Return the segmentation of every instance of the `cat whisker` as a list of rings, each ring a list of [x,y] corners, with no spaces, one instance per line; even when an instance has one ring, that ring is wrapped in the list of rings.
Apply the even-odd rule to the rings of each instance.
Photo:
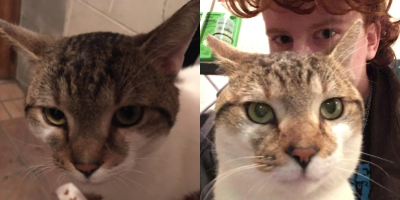
[[[53,186],[52,190],[54,190],[57,186],[58,188],[58,184],[59,186],[62,181],[64,177],[65,178],[66,177],[62,174],[60,174],[57,179],[55,184]]]
[[[337,169],[344,171],[352,172],[358,175],[370,180],[372,182],[384,189],[392,193],[392,191],[382,185],[370,178],[357,172],[353,172],[353,170],[344,169],[339,167],[334,167]]]
[[[354,187],[351,187],[351,188],[353,192],[354,193],[359,197],[361,198],[359,199],[362,199],[361,195],[356,191]],[[336,174],[344,179],[348,179],[349,178],[342,175],[338,174]],[[328,187],[327,189],[329,189]]]
[[[354,66],[353,66],[350,68],[345,70],[345,72],[351,71],[353,69],[367,66],[367,65],[371,63],[369,62],[367,62],[365,65],[364,63]]]
[[[357,159],[363,162],[365,162],[373,165],[377,167],[383,171],[389,178],[390,176],[383,168],[376,164],[372,162],[365,160],[361,159]],[[340,159],[345,161],[347,160],[351,161],[349,160],[355,160],[353,159]]]
[[[351,48],[355,47],[358,43],[362,42],[366,39],[367,39],[368,36],[366,36],[362,38],[356,42],[351,46],[350,46],[344,50],[342,52],[338,57],[339,58],[348,50]],[[356,50],[355,50],[347,55],[347,56],[342,59],[343,60],[338,63],[342,63],[347,57],[351,55],[355,52],[360,49],[360,48]],[[367,44],[362,46],[361,48],[368,46],[368,42]],[[379,41],[383,40],[385,38],[380,38]]]
[[[19,188],[21,183],[22,183],[25,178],[29,173],[37,168],[41,167],[45,167],[48,166],[48,163],[46,163],[44,164],[31,167],[25,169],[18,174],[20,174],[27,170],[28,170],[27,172],[23,177],[18,185],[17,190],[17,192]]]
[[[35,158],[24,159],[27,160],[40,159],[53,160],[53,158],[39,157],[33,157]]]
[[[356,49],[343,58],[340,62],[339,60],[339,62],[341,65],[343,61],[344,62],[348,57],[353,55],[353,53],[369,45],[368,44],[368,43]],[[359,41],[361,41],[366,38],[367,38],[367,36],[361,40]],[[344,50],[344,52],[342,54],[346,52]],[[356,44],[358,43],[357,41]],[[381,38],[380,40],[382,40]]]
[[[46,170],[42,173],[37,175],[36,177],[39,182],[40,180],[42,178],[47,174],[54,170],[56,167],[52,167],[54,168],[51,168],[47,170]],[[40,177],[41,175],[41,178]]]
[[[26,145],[39,148],[44,148],[44,146],[35,145],[26,143],[22,141],[11,137],[11,139]]]
[[[253,169],[265,165],[261,165],[253,164],[251,165],[243,166],[229,170],[226,172],[218,176],[220,178],[217,178],[212,181],[205,187],[200,195],[200,199],[202,198],[203,192],[209,190],[205,195],[204,198],[206,200],[209,195],[211,191],[212,193],[212,188],[214,188],[215,187],[214,183],[217,184],[217,180],[219,182],[221,182],[228,177],[233,174],[238,173],[236,172],[241,172],[249,169]]]
[[[370,154],[369,154],[362,152],[361,153],[361,154],[376,158],[390,163],[394,164],[394,162],[380,157]],[[344,153],[347,152],[359,152],[357,151],[353,151],[345,150]]]
[[[149,189],[135,181],[132,180],[122,175],[118,175],[138,185],[142,188],[146,190],[149,194],[153,194],[153,195],[158,198],[155,199],[160,199],[156,194],[151,192]]]
[[[340,50],[343,52],[337,56],[339,58],[344,54],[348,51],[346,50],[348,50],[356,46],[358,43],[366,41],[364,40],[367,39],[367,36],[364,37],[357,41],[352,45],[350,45],[350,46],[343,50]],[[349,53],[347,56],[350,55],[352,55],[352,53]],[[345,57],[343,60],[347,58],[348,57]],[[365,46],[367,46],[366,44]],[[339,63],[341,63],[340,61]]]
[[[266,187],[264,187],[273,176],[272,174],[266,178],[261,185],[255,194],[253,198],[254,199],[261,190],[262,189]]]
[[[128,172],[132,171],[143,174],[148,175],[152,175],[135,169],[130,169]]]
[[[331,77],[335,77],[330,75],[334,73],[340,68],[337,68],[333,70],[328,70],[327,73],[325,73],[324,79],[326,80],[328,76]],[[346,51],[347,50],[354,47],[356,44],[364,40],[366,37],[365,38],[358,41],[353,45],[348,47],[347,49],[343,50],[343,52],[337,56],[339,57],[337,58],[340,58]],[[352,56],[354,52],[355,52],[360,49],[358,49],[356,50],[351,53],[350,53],[340,61],[339,62],[341,65],[342,63],[349,55]],[[329,82],[332,80],[330,79],[329,79],[325,82]],[[364,47],[367,45],[362,46]]]
[[[135,159],[146,160],[162,160],[159,158],[137,158]]]
[[[126,182],[121,179],[117,177],[115,177],[115,180],[117,180],[123,183],[128,189],[129,190],[133,189],[129,187],[127,183],[126,185]]]
[[[33,173],[33,176],[31,176],[27,183],[28,186],[29,184],[32,179],[36,179],[37,181],[37,177],[40,175],[41,175],[42,172],[52,168],[55,166],[48,166],[44,167],[36,172]]]
[[[258,158],[262,158],[265,156],[249,156],[247,157],[242,157],[230,160],[224,162],[219,164],[220,165],[224,165],[231,162],[239,160],[247,159]]]
[[[270,175],[264,179],[261,180],[261,184],[254,184],[246,194],[245,197],[247,197],[250,192],[251,194],[251,192],[253,189],[254,188],[258,185],[260,185],[259,189],[257,190],[252,199],[254,199],[264,186],[268,180],[269,180],[272,175],[272,174]]]

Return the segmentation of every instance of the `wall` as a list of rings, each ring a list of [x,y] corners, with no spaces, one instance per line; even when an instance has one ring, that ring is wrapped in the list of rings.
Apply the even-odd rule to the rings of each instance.
[[[121,33],[131,35],[150,31],[170,16],[189,0],[22,0],[21,16],[20,25],[37,33],[49,35],[57,37],[64,36],[69,36],[87,32],[100,31],[108,31]],[[30,81],[30,72],[24,59],[19,56],[18,61],[16,78],[22,88],[25,92]]]

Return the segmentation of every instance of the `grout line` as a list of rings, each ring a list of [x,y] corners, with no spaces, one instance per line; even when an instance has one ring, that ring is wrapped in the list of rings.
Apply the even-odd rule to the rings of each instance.
[[[112,9],[114,5],[114,0],[111,0],[110,5],[108,11],[110,14],[112,11]]]
[[[27,163],[24,160],[21,155],[21,152],[17,146],[11,139],[6,131],[5,132],[3,128],[0,124],[0,128],[1,132],[3,132],[8,141],[8,143],[12,145],[17,154],[17,159],[19,159],[21,163],[24,167],[28,167]]]
[[[0,101],[0,103],[8,115],[9,117],[8,121],[9,120],[13,119],[11,115],[3,103],[3,102]],[[4,121],[6,121],[5,119]]]
[[[0,177],[0,182],[2,182],[6,181],[11,178],[15,176],[19,176],[23,171],[32,166],[29,166],[24,157],[22,157],[20,149],[18,148],[1,126],[0,127],[0,133],[3,133],[8,141],[8,143],[12,145],[14,149],[17,154],[17,157],[15,161],[19,160],[18,161],[24,168],[22,169]],[[43,183],[44,176],[42,176],[41,181],[39,179],[41,178],[34,180],[36,179],[32,180],[37,182],[35,183],[38,183],[40,191],[46,198],[48,200],[52,199],[51,198],[51,194],[50,196],[49,192],[54,192],[52,191],[48,191],[44,188]],[[48,183],[47,180],[46,183]]]
[[[69,0],[70,4],[66,14],[66,18],[64,26],[63,36],[66,36],[68,33],[71,19],[73,6],[74,2],[74,0],[70,0],[70,2]]]
[[[10,99],[1,100],[2,103],[11,101],[20,100],[25,100],[25,97],[20,97],[16,98]]]
[[[168,0],[164,0],[164,3],[162,13],[162,18],[164,22],[165,20],[165,13],[166,5]]]
[[[0,80],[5,82],[0,82],[0,85],[8,84],[13,83],[13,79],[10,80],[6,79],[4,80]]]
[[[86,4],[88,3],[81,1],[83,0],[76,0],[85,5],[100,15],[121,27],[123,29],[124,29],[132,34],[137,34],[138,32],[133,30],[129,28],[123,24],[113,19],[104,13],[98,10],[89,4]]]

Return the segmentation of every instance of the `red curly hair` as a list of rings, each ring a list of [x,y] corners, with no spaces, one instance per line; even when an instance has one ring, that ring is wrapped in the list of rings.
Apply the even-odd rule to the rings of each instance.
[[[267,9],[270,9],[272,3],[289,10],[298,14],[309,14],[313,12],[319,4],[321,6],[329,13],[335,15],[341,15],[353,10],[359,12],[363,15],[363,19],[365,23],[365,27],[370,25],[370,24],[379,22],[381,26],[381,38],[376,55],[370,62],[371,65],[380,66],[388,66],[396,57],[391,45],[395,43],[399,35],[399,29],[400,21],[392,21],[392,16],[390,16],[388,12],[393,0],[343,0],[346,4],[338,4],[336,0],[225,0],[226,7],[236,16],[244,18],[250,18],[255,16]]]

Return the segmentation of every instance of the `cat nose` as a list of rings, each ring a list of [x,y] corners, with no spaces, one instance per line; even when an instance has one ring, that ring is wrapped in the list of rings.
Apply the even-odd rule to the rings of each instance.
[[[291,152],[288,152],[289,155],[296,160],[296,161],[303,169],[304,170],[310,162],[312,157],[318,153],[318,150],[315,148],[293,148]]]
[[[91,174],[97,170],[100,166],[96,164],[75,164],[75,168],[82,173],[88,178],[89,178]]]

